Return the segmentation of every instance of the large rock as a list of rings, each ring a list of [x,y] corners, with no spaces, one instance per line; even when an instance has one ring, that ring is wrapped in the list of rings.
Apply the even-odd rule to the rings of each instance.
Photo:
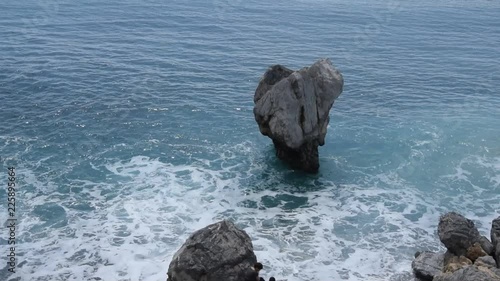
[[[250,238],[244,231],[239,229],[230,221],[225,220],[208,226],[193,233],[176,253],[171,262],[167,273],[168,277],[167,281],[218,281],[222,280],[229,281],[239,281],[244,280],[245,274],[253,265],[256,261],[256,257],[253,251],[253,246]]]
[[[453,272],[443,273],[438,274],[434,277],[433,281],[500,281],[500,275],[498,275],[498,269],[495,269],[479,266],[470,265]]]
[[[414,273],[416,277],[420,278],[421,280],[425,280],[432,281],[435,275],[439,274],[443,269],[443,265],[444,255],[442,254],[430,252],[424,252],[419,255],[416,258],[412,263],[412,268]]]
[[[497,266],[500,270],[500,243],[496,245],[496,252],[494,258],[495,258],[497,263]]]
[[[493,244],[494,245],[498,245],[496,244],[500,243],[500,216],[492,221],[491,236],[491,241]]]
[[[497,262],[497,265],[500,269],[500,217],[497,218],[492,221],[491,236],[491,241],[495,250],[494,252],[494,256]]]
[[[340,72],[333,67],[329,59],[322,59],[310,66],[297,71],[293,71],[281,65],[272,66],[266,71],[257,88],[254,97],[254,114],[261,133],[271,138],[274,144],[278,158],[286,162],[295,168],[310,172],[317,172],[319,168],[318,146],[324,145],[329,121],[329,112],[336,98],[341,94],[343,87],[343,78]]]
[[[467,250],[475,243],[480,241],[480,236],[479,232],[472,221],[459,214],[451,212],[440,217],[440,220],[438,226],[438,234],[441,241],[452,254],[459,256],[467,254]]]

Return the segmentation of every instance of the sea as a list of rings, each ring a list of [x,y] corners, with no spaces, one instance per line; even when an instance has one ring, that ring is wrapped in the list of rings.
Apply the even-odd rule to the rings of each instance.
[[[91,280],[114,281],[164,281],[172,257],[193,231],[227,218],[250,235],[258,259],[264,266],[261,276],[290,281],[412,281],[411,263],[417,250],[444,251],[436,232],[439,216],[453,210],[473,220],[482,234],[488,237],[492,220],[500,215],[500,2],[496,0],[274,0],[81,0],[0,0],[0,223],[0,280],[19,281]],[[294,171],[277,159],[271,140],[260,133],[253,114],[253,94],[263,74],[270,65],[280,64],[296,70],[310,65],[320,58],[329,58],[345,79],[344,90],[332,107],[325,146],[320,147],[320,169],[318,175]],[[10,197],[15,199],[15,213],[7,207]],[[15,182],[15,194],[8,192],[9,182]],[[14,266],[9,265],[11,251],[16,255]],[[15,229],[10,231],[8,221],[15,219]],[[15,176],[10,177],[8,167],[14,168]]]

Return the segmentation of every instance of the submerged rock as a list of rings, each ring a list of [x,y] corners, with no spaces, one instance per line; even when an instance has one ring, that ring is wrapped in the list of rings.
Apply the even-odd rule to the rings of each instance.
[[[222,280],[229,281],[239,281],[244,280],[245,274],[253,265],[256,261],[256,257],[253,251],[253,246],[250,238],[245,231],[239,229],[230,221],[225,220],[208,226],[193,233],[176,253],[173,257],[168,269],[168,277],[167,281],[218,281]]]
[[[459,214],[451,212],[441,216],[438,227],[438,234],[441,241],[452,254],[459,256],[466,255],[468,249],[481,239],[479,232],[472,221]]]
[[[442,272],[443,267],[444,255],[442,254],[430,252],[421,252],[412,263],[412,268],[415,276],[423,280],[433,281],[434,276]]]
[[[340,72],[334,68],[329,59],[323,59],[316,62],[311,66],[295,71],[280,65],[271,66],[266,72],[257,87],[254,97],[254,116],[262,134],[271,138],[275,147],[277,156],[294,168],[300,169],[309,172],[317,172],[319,168],[318,146],[324,145],[329,121],[329,112],[334,102],[342,92],[343,86],[343,78]]]

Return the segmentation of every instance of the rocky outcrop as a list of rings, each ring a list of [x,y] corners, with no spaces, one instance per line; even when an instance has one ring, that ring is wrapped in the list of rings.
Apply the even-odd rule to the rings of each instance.
[[[434,276],[442,272],[444,259],[444,255],[436,253],[428,252],[420,253],[412,263],[412,267],[416,277],[420,278],[421,280],[432,281]]]
[[[470,247],[475,243],[479,241],[480,235],[473,222],[459,214],[452,212],[441,217],[438,226],[438,234],[441,241],[450,252],[458,256],[465,255],[469,247]]]
[[[490,268],[474,266],[467,266],[454,272],[448,273],[442,273],[436,276],[432,281],[500,281],[500,275],[498,275],[498,270]]]
[[[336,70],[328,59],[322,59],[310,66],[297,71],[292,70],[280,65],[272,66],[266,71],[257,88],[254,97],[254,116],[262,134],[271,138],[275,146],[277,157],[286,162],[292,167],[309,172],[317,172],[319,168],[318,146],[324,145],[329,121],[329,112],[335,100],[341,94],[343,87],[343,78],[340,72]]]
[[[500,217],[499,217],[492,221],[491,238],[491,239],[494,250],[493,256],[495,257],[497,264],[497,265],[500,269]]]
[[[447,249],[445,254],[425,252],[417,256],[412,265],[415,276],[421,280],[446,281],[500,281],[500,267],[498,267],[498,252],[493,249],[498,246],[500,238],[500,218],[493,221],[491,233],[492,243],[486,237],[480,235],[473,222],[459,214],[452,212],[440,217],[438,228],[438,236]]]
[[[225,220],[208,226],[193,233],[176,253],[173,257],[168,269],[168,277],[167,281],[218,281],[222,280],[229,281],[239,281],[244,280],[246,274],[256,261],[256,257],[253,251],[253,246],[250,238],[244,231],[239,229],[230,221]]]

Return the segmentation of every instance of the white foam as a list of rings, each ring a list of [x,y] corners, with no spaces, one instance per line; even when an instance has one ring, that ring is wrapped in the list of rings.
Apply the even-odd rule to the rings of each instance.
[[[103,165],[93,164],[93,168],[109,174],[105,182],[94,182],[89,179],[72,181],[72,188],[82,188],[79,192],[70,195],[55,193],[55,189],[38,181],[31,171],[24,170],[27,182],[40,188],[43,194],[27,194],[24,210],[30,214],[34,207],[51,202],[64,208],[68,225],[64,227],[43,229],[37,234],[27,234],[44,222],[35,217],[23,217],[21,232],[26,241],[20,245],[19,252],[25,253],[24,259],[27,263],[14,275],[34,280],[52,280],[58,278],[69,280],[91,280],[98,277],[104,280],[165,280],[169,262],[179,247],[193,231],[224,218],[232,219],[252,237],[257,256],[265,265],[264,275],[292,281],[307,280],[386,280],[389,275],[409,273],[414,251],[420,250],[437,250],[441,248],[435,233],[438,219],[443,210],[436,198],[410,185],[395,172],[373,175],[363,183],[340,185],[313,177],[300,182],[306,186],[299,189],[286,177],[292,173],[284,171],[262,177],[270,168],[263,162],[261,152],[256,145],[247,142],[231,147],[221,147],[218,159],[193,159],[192,165],[175,165],[139,155],[126,161],[111,161]],[[478,159],[474,161],[498,173],[498,160]],[[495,215],[481,216],[470,209],[465,215],[477,221],[491,220]],[[463,167],[463,171],[457,170],[457,175],[449,175],[455,180],[466,180],[470,173]],[[81,202],[86,203],[90,211],[74,208]],[[497,202],[494,208],[500,209]]]

